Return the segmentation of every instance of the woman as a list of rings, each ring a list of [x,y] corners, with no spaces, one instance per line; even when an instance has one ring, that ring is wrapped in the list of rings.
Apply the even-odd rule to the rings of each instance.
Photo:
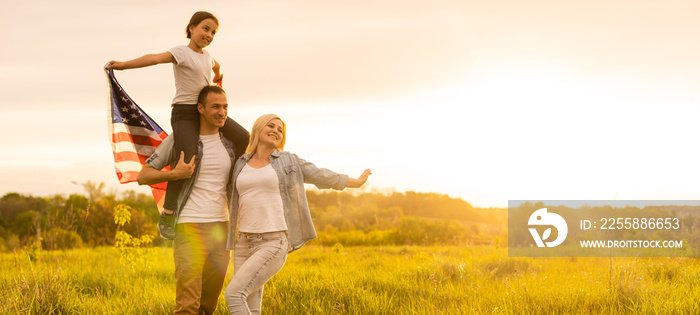
[[[366,182],[371,172],[367,168],[357,179],[325,169],[319,168],[291,153],[283,151],[286,140],[286,125],[276,114],[267,114],[258,118],[253,126],[246,154],[237,160],[233,173],[234,191],[230,206],[230,223],[228,237],[228,250],[234,250],[234,275],[225,292],[226,301],[231,314],[259,314],[261,310],[262,295],[264,284],[281,269],[286,260],[287,254],[302,247],[306,241],[316,238],[316,233],[313,226],[304,189],[304,183],[311,183],[322,189],[332,188],[339,190],[346,188],[359,188]]]

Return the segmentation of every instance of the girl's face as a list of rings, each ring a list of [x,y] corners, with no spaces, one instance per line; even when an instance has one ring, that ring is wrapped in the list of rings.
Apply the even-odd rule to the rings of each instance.
[[[282,121],[278,119],[272,119],[265,125],[259,135],[259,143],[269,145],[273,147],[278,147],[281,142],[283,138],[283,128]]]
[[[199,49],[206,47],[211,44],[218,29],[218,25],[213,19],[209,18],[202,21],[195,26],[190,26],[191,38],[191,43],[194,43]]]

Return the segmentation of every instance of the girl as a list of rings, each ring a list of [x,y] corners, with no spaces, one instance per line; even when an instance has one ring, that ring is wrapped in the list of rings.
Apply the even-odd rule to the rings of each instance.
[[[304,190],[304,183],[311,183],[322,189],[329,188],[340,190],[347,188],[360,188],[366,181],[371,173],[368,168],[356,179],[319,167],[283,150],[286,140],[286,124],[275,114],[266,114],[257,119],[253,126],[249,145],[245,155],[236,160],[233,172],[233,194],[230,205],[229,228],[227,245],[229,250],[234,250],[234,275],[225,291],[226,301],[231,314],[260,314],[264,284],[281,269],[285,262],[288,253],[302,247],[306,241],[317,238],[313,225]]]
[[[110,61],[106,69],[122,70],[145,67],[163,63],[172,63],[175,77],[176,94],[172,102],[171,123],[173,131],[175,152],[184,152],[184,162],[191,161],[197,148],[199,137],[199,113],[197,109],[197,98],[202,88],[214,82],[220,83],[222,78],[219,64],[204,48],[211,44],[219,26],[218,20],[211,12],[199,11],[192,16],[186,28],[186,35],[190,40],[188,45],[176,46],[163,53],[149,54],[126,62]],[[177,199],[182,188],[183,180],[168,182],[162,213],[158,225],[161,237],[168,239],[175,239],[174,225],[176,212]],[[234,143],[235,154],[240,155],[248,145],[249,134],[244,128],[228,117],[226,123],[222,129],[223,135]],[[212,71],[214,76],[212,81]]]

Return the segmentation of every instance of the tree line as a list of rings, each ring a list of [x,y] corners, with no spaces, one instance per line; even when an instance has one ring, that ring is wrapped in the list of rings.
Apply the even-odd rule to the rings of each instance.
[[[409,192],[374,193],[343,191],[330,191],[306,190],[311,212],[319,237],[316,241],[329,246],[339,243],[345,245],[452,245],[475,244],[496,244],[504,241],[507,237],[506,228],[507,218],[506,209],[486,209],[473,207],[466,201],[441,194]]]
[[[453,245],[481,243],[491,244],[501,242],[505,237],[506,209],[482,209],[473,207],[464,200],[434,193],[400,192],[353,192],[323,191],[308,189],[307,195],[313,220],[320,237],[312,242],[329,246],[340,244],[347,246],[360,245]],[[9,193],[0,198],[0,251],[12,251],[31,245],[51,250],[114,245],[116,232],[120,230],[136,237],[151,235],[156,246],[166,244],[159,236],[157,229],[158,211],[151,195],[129,191],[117,194],[104,192],[104,183],[87,182],[82,184],[85,194],[57,195],[45,197],[30,196],[17,193]],[[120,204],[131,208],[131,222],[120,227],[115,221],[114,211]]]

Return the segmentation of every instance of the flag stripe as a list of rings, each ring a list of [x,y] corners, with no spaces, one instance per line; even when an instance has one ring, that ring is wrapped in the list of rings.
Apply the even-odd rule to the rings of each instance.
[[[155,150],[155,148],[151,146],[134,145],[133,143],[126,142],[113,143],[113,150],[115,153],[130,152],[142,155],[151,156]]]
[[[117,171],[117,175],[119,179],[120,183],[124,184],[125,183],[133,182],[137,181],[138,171],[130,171],[122,172],[118,170]]]
[[[133,135],[151,137],[155,140],[161,140],[168,136],[165,134],[162,136],[156,132],[147,129],[142,127],[130,126],[123,123],[113,123],[113,133],[121,133],[119,132],[129,133]]]
[[[136,170],[137,172],[141,170],[142,166],[142,164],[137,161],[123,161],[117,162],[115,163],[115,167],[123,172]]]
[[[109,106],[108,124],[110,135],[110,140],[115,162],[115,172],[120,183],[136,182],[139,173],[148,157],[152,155],[158,145],[167,137],[167,133],[162,130],[126,93],[117,81],[112,70],[105,70],[109,88],[108,102]],[[156,204],[161,211],[167,182],[150,186]]]
[[[113,134],[113,143],[124,142],[130,142],[136,145],[147,145],[152,147],[156,147],[163,141],[159,138],[157,140],[147,136],[141,136],[123,132]]]
[[[141,155],[135,152],[129,151],[123,151],[121,152],[113,152],[114,156],[115,162],[116,163],[124,161],[139,161],[142,165],[145,161],[149,156],[147,155]]]

